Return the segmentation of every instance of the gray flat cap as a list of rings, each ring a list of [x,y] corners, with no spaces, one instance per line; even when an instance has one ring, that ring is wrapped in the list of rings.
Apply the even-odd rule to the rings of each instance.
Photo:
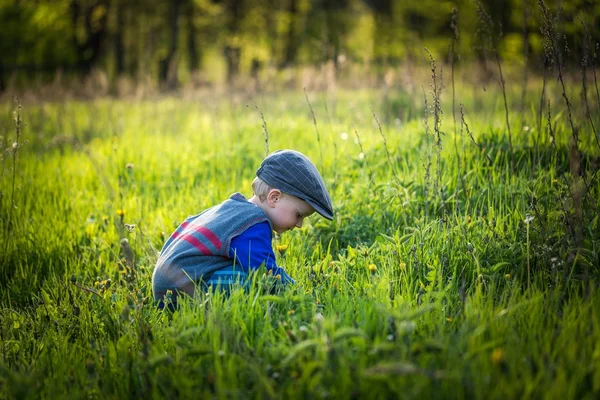
[[[333,209],[331,200],[322,178],[313,163],[305,156],[301,153],[293,150],[279,150],[272,153],[264,159],[257,171],[256,176],[272,187],[299,198],[312,206],[317,213],[330,220],[333,220]]]

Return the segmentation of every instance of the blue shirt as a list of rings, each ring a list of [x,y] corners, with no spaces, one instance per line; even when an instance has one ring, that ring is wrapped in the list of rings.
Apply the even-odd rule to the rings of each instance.
[[[272,233],[269,223],[265,221],[254,225],[232,239],[229,252],[229,256],[236,261],[236,264],[240,266],[244,272],[248,273],[249,271],[256,270],[264,263],[267,270],[272,272],[273,276],[280,275],[282,283],[296,283],[286,272],[283,268],[277,266],[276,261],[271,242]]]

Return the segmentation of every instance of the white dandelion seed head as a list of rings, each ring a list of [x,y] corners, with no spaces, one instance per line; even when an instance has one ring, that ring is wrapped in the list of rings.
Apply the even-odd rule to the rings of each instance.
[[[346,132],[342,132],[340,135],[341,139],[345,141],[346,140],[348,139],[348,134]]]
[[[363,152],[360,152],[358,156],[358,157],[360,160],[364,159],[365,156]]]

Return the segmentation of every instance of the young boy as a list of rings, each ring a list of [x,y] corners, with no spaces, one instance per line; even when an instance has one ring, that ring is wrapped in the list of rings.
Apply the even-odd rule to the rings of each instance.
[[[281,268],[276,265],[272,242],[272,231],[280,233],[302,226],[303,220],[315,212],[330,220],[334,217],[331,200],[322,178],[313,163],[301,153],[291,150],[279,150],[264,159],[252,184],[254,194],[249,200],[237,192],[219,205],[212,207],[197,215],[188,217],[175,231],[162,248],[152,279],[154,297],[162,308],[165,295],[169,292],[175,305],[177,293],[185,293],[193,297],[195,288],[199,284],[227,289],[231,285],[245,279],[250,271],[258,269],[262,265],[275,276],[280,276],[282,283],[294,283],[293,279]]]

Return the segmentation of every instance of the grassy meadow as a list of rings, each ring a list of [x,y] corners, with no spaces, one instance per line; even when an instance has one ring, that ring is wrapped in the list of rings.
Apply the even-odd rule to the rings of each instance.
[[[468,85],[457,78],[453,118],[452,86],[445,76],[444,89],[426,73],[411,89],[399,83],[385,88],[275,91],[266,93],[202,94],[150,98],[47,101],[21,99],[21,106],[6,98],[0,105],[0,132],[4,148],[1,179],[0,364],[0,398],[131,398],[566,398],[591,399],[600,397],[600,295],[596,289],[600,270],[599,182],[598,105],[592,85],[589,89],[589,114],[582,100],[577,76],[566,83],[572,109],[567,108],[557,81],[549,79],[541,102],[542,80],[531,80],[523,99],[519,77],[507,81],[509,135],[502,91],[497,83]],[[259,271],[250,290],[202,295],[173,313],[157,310],[151,299],[151,274],[161,245],[184,218],[222,201],[235,191],[250,197],[253,176],[268,150],[290,148],[307,154],[319,168],[330,190],[336,214],[333,222],[312,215],[303,228],[277,237],[278,260],[298,283],[276,293],[268,290],[271,278]]]

